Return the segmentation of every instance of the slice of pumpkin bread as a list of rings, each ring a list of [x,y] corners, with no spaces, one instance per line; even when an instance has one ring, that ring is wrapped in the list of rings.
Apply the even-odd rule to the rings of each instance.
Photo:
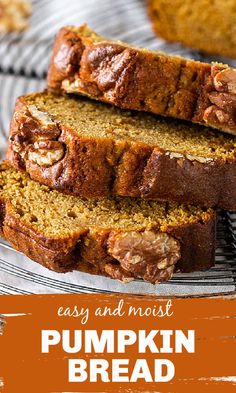
[[[190,47],[199,49],[209,54],[211,54],[230,57],[236,59],[236,37],[235,33],[236,15],[235,0],[199,0],[195,1],[191,0],[147,0],[148,6],[148,11],[154,30],[158,36],[172,42],[179,42]]]
[[[125,109],[140,110],[177,118],[207,125],[229,133],[236,134],[236,70],[227,65],[215,63],[211,64],[204,63],[149,50],[136,48],[118,41],[111,41],[94,33],[88,26],[84,25],[80,27],[65,27],[60,30],[55,41],[54,49],[48,74],[48,84],[49,88],[56,91],[60,90],[70,93],[82,93],[92,98],[112,104]]]
[[[45,92],[21,97],[17,102],[11,126],[8,154],[8,159],[15,168],[27,171],[33,179],[65,193],[86,197],[104,197],[115,195],[174,201],[209,207],[219,207],[230,210],[236,210],[236,138],[206,128],[184,122],[161,118],[143,113],[126,111],[81,97],[73,98]]]
[[[29,257],[50,269],[59,272],[65,272],[73,270],[79,270],[114,278],[127,282],[135,278],[140,278],[153,283],[169,280],[175,268],[184,272],[208,269],[214,262],[215,238],[215,213],[212,209],[205,210],[196,207],[126,198],[111,198],[97,200],[91,199],[87,200],[72,196],[62,194],[30,179],[28,175],[3,164],[0,168],[0,226],[2,235],[17,249],[23,252]]]

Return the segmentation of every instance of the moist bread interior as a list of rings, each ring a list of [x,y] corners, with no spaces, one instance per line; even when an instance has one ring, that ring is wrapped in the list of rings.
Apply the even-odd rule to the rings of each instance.
[[[164,150],[184,154],[200,157],[227,160],[236,158],[236,138],[232,136],[223,134],[203,126],[197,125],[192,125],[187,122],[174,120],[138,112],[121,110],[112,106],[87,99],[83,97],[73,97],[61,96],[46,92],[42,94],[35,94],[25,97],[26,104],[36,106],[38,110],[48,113],[57,122],[72,129],[80,135],[84,137],[103,138],[109,138],[118,141],[123,141],[128,140],[137,143],[139,142],[156,146]]]
[[[76,197],[64,195],[30,179],[28,175],[15,170],[4,164],[0,170],[0,199],[10,200],[14,216],[21,220],[26,224],[38,231],[42,231],[47,237],[59,238],[63,236],[69,236],[76,233],[76,230],[80,231],[87,228],[93,229],[116,229],[125,231],[153,229],[165,232],[168,228],[192,223],[201,222],[204,224],[212,215],[212,209],[205,210],[197,207],[180,205],[175,203],[163,203],[155,201],[146,201],[141,199],[121,198],[109,198],[97,200],[91,199],[86,200]]]

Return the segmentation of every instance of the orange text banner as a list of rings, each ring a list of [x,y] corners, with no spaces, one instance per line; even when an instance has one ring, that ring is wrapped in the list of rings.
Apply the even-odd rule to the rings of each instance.
[[[0,374],[2,391],[7,393],[22,392],[26,393],[101,392],[210,392],[218,393],[236,391],[236,368],[235,364],[236,348],[236,301],[235,297],[180,299],[161,299],[152,297],[101,295],[58,295],[0,296],[1,331],[0,340]]]

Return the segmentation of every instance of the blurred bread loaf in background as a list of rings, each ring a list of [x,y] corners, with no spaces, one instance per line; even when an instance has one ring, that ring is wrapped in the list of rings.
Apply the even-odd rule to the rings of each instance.
[[[0,0],[0,33],[8,33],[14,31],[20,32],[25,30],[28,26],[29,16],[31,15],[32,9],[30,1],[26,0]]]
[[[169,41],[182,43],[187,46],[198,49],[207,53],[236,58],[236,1],[234,0],[152,0],[148,0],[148,12],[153,24],[153,28],[158,35]]]

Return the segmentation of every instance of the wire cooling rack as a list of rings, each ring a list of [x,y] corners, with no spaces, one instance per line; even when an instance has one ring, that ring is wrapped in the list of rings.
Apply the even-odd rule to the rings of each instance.
[[[132,43],[136,45],[146,47],[201,60],[209,60],[199,53],[173,44],[168,44],[154,36],[146,14],[145,1],[139,0],[85,0],[71,0],[65,4],[65,0],[33,0],[33,13],[29,29],[23,34],[14,33],[0,37],[0,155],[3,159],[9,128],[9,124],[15,101],[18,96],[26,93],[40,90],[45,87],[45,79],[54,35],[62,25],[88,23],[102,35]],[[236,213],[224,212],[220,217],[217,230],[217,248],[215,256],[215,266],[206,272],[199,272],[188,274],[175,274],[171,281],[155,286],[138,280],[128,285],[124,285],[107,278],[95,277],[84,273],[74,272],[63,275],[51,272],[31,261],[16,251],[2,239],[0,239],[0,294],[61,293],[104,293],[116,292],[163,295],[210,295],[222,293],[233,293],[236,289]],[[218,58],[213,60],[226,61]]]

